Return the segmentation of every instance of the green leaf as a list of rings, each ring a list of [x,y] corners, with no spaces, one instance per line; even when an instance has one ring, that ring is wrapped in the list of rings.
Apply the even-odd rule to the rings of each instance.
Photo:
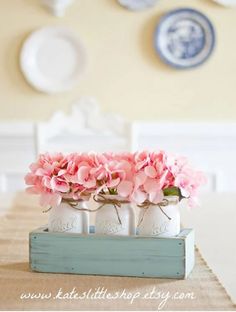
[[[182,197],[182,196],[179,188],[177,187],[171,187],[167,188],[163,190],[164,196],[178,196],[181,201]]]
[[[112,195],[117,195],[117,192],[115,188],[109,188],[109,194]]]

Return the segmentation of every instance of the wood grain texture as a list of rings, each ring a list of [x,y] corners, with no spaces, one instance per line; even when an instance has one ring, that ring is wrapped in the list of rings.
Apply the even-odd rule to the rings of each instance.
[[[173,238],[144,237],[140,236],[115,236],[97,235],[93,234],[93,228],[91,228],[90,235],[85,235],[70,233],[48,232],[45,226],[30,233],[30,262],[32,271],[44,272],[101,275],[134,276],[139,277],[186,278],[192,270],[194,263],[194,232],[190,229],[185,229],[177,236]]]

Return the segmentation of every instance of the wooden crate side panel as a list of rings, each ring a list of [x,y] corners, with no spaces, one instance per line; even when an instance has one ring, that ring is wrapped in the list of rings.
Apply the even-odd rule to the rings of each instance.
[[[78,250],[81,256],[85,254],[86,256],[92,253],[103,256],[104,254],[112,252],[116,257],[123,257],[123,253],[128,252],[130,255],[142,252],[149,254],[153,254],[156,256],[185,256],[185,246],[183,237],[177,238],[158,238],[154,237],[128,236],[118,236],[96,235],[81,235],[69,233],[53,233],[49,232],[37,233],[32,232],[30,235],[30,239],[32,246],[39,243],[45,246],[50,243],[55,249],[67,248],[68,252],[72,249]]]
[[[183,239],[173,239],[164,240],[145,238],[135,238],[119,237],[117,240],[108,236],[99,237],[71,236],[66,234],[62,235],[53,235],[52,234],[35,234],[31,235],[31,266],[32,270],[44,272],[74,273],[83,274],[91,274],[112,275],[135,276],[181,278],[185,277],[185,267],[184,244]]]
[[[185,247],[185,252],[186,256],[185,261],[185,277],[186,279],[193,269],[195,264],[195,234],[193,230],[189,233],[189,234],[184,241]]]
[[[145,260],[133,262],[124,260],[122,263],[117,260],[115,261],[111,261],[108,259],[104,261],[83,260],[71,258],[65,258],[66,261],[50,256],[49,260],[44,262],[44,258],[39,258],[31,263],[31,267],[33,271],[43,272],[76,274],[99,275],[124,276],[147,277],[172,278],[183,279],[185,276],[184,264],[184,260],[180,258],[175,259],[168,257],[160,257],[151,262],[149,260]]]

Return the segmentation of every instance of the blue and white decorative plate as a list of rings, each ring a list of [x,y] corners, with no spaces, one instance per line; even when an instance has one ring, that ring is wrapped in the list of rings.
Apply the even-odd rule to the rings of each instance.
[[[130,10],[137,11],[141,10],[154,6],[158,0],[118,0],[119,3],[126,8]]]
[[[195,67],[205,62],[212,53],[215,43],[215,33],[213,25],[207,17],[200,12],[196,10],[188,8],[183,8],[171,11],[161,18],[155,32],[155,47],[161,58],[164,62],[176,68],[182,68],[180,69]]]

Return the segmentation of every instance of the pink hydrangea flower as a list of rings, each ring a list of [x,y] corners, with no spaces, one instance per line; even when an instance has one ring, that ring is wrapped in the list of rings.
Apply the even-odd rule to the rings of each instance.
[[[192,205],[195,201],[197,190],[205,181],[203,174],[191,168],[188,163],[186,158],[182,157],[178,157],[174,155],[165,153],[164,151],[154,152],[150,153],[146,152],[136,153],[134,157],[135,161],[135,166],[136,172],[134,178],[133,194],[137,194],[137,189],[139,195],[149,201],[155,204],[162,201],[165,194],[165,190],[176,187],[179,191],[181,196],[189,199],[189,204]],[[140,200],[134,196],[133,199],[137,202]]]
[[[63,199],[69,199],[78,200],[83,199],[88,200],[91,194],[118,195],[127,200],[140,204],[147,200],[155,204],[161,202],[167,190],[177,189],[182,197],[188,198],[190,206],[194,204],[197,198],[197,191],[201,185],[206,182],[203,174],[190,167],[186,158],[168,154],[163,151],[157,152],[151,152],[143,151],[134,153],[73,153],[65,156],[61,153],[53,154],[48,153],[40,155],[37,161],[30,165],[30,171],[25,177],[25,182],[28,186],[27,191],[36,194],[40,194],[42,205],[58,206]]]
[[[40,203],[44,206],[50,205],[51,206],[58,206],[63,198],[68,198],[76,200],[83,199],[83,198],[88,199],[96,185],[96,179],[92,176],[86,176],[86,172],[89,172],[91,168],[88,163],[92,162],[87,154],[79,154],[75,153],[65,156],[62,154],[40,154],[38,160],[30,166],[31,172],[26,175],[25,179],[25,183],[31,186],[27,188],[27,192],[41,195]]]

